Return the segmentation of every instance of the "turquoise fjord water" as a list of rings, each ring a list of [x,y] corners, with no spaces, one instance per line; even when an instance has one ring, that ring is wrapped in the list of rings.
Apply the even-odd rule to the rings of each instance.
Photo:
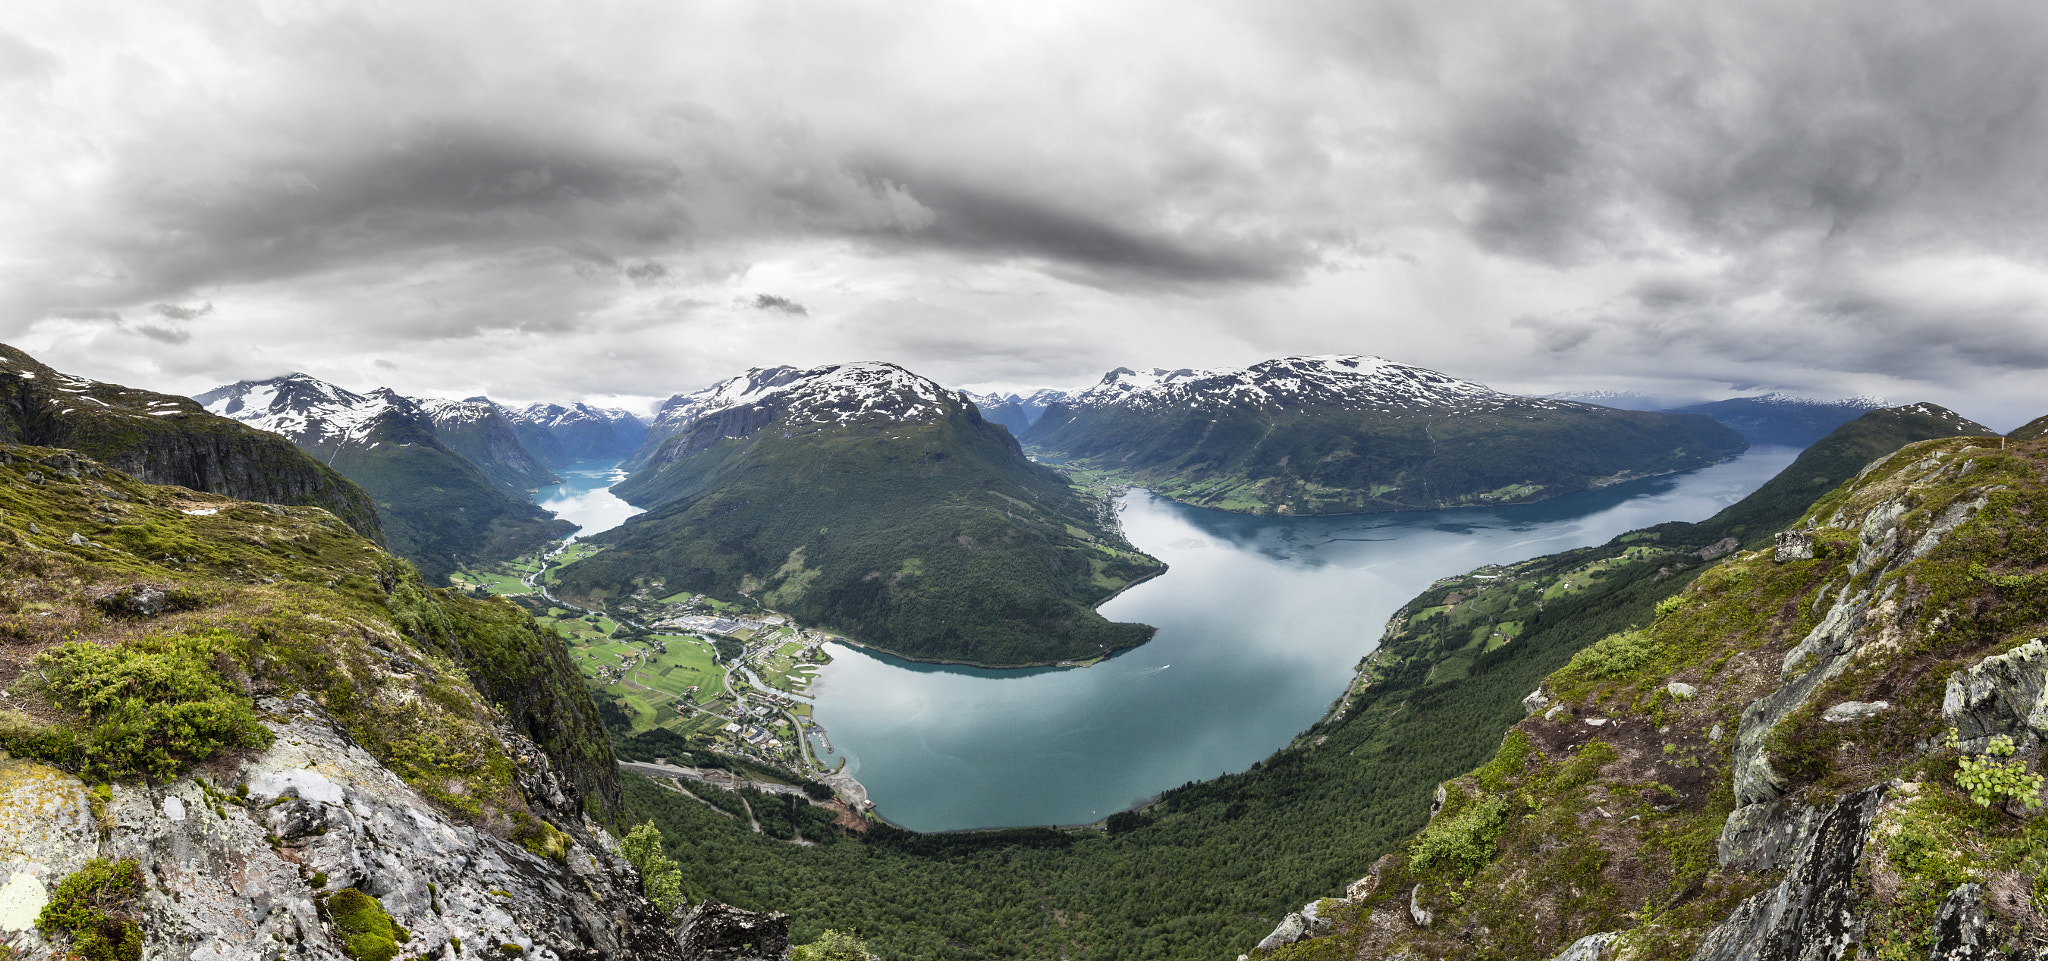
[[[815,687],[816,717],[887,819],[919,831],[1091,822],[1183,783],[1248,768],[1317,720],[1345,688],[1358,660],[1373,649],[1393,612],[1439,577],[1604,541],[1622,532],[1671,520],[1701,520],[1744,496],[1790,464],[1796,450],[1757,448],[1730,463],[1515,507],[1314,518],[1255,517],[1190,507],[1137,490],[1124,500],[1121,518],[1130,541],[1171,565],[1168,572],[1102,605],[1106,617],[1158,626],[1154,640],[1090,668],[1001,671],[921,664],[837,644]],[[615,462],[588,462],[559,471],[565,484],[542,491],[536,501],[592,534],[617,526],[638,511],[607,490],[623,476]]]
[[[1133,588],[1101,607],[1106,617],[1158,626],[1154,640],[1090,668],[1003,671],[921,664],[840,645],[814,688],[817,719],[886,819],[919,831],[1090,822],[1189,781],[1246,769],[1316,721],[1345,688],[1359,659],[1373,649],[1393,612],[1439,577],[1604,541],[1622,532],[1671,520],[1700,520],[1743,497],[1788,465],[1797,451],[1762,448],[1723,465],[1507,508],[1308,518],[1256,517],[1190,507],[1137,490],[1125,499],[1121,517],[1130,541],[1171,565],[1167,574]]]
[[[540,489],[534,500],[539,506],[580,526],[571,539],[592,535],[616,527],[632,516],[642,512],[611,493],[610,487],[626,477],[620,461],[585,461],[555,471],[562,480],[561,484]]]

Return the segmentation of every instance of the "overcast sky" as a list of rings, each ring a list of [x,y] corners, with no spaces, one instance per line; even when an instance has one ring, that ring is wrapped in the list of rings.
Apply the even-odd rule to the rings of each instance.
[[[1238,365],[1291,353],[1370,353],[1523,392],[1602,387],[1708,399],[1768,388],[1944,403],[2003,430],[2048,409],[2048,5],[2027,2],[1360,2],[906,2],[220,2],[14,0],[0,19],[0,338],[71,372],[179,393],[300,369],[362,391],[642,402],[760,365],[887,359],[959,387],[1083,386],[1113,367]]]

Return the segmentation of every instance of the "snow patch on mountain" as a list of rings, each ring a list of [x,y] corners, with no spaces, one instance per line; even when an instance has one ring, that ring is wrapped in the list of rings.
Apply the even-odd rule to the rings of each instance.
[[[1364,355],[1287,356],[1242,368],[1113,370],[1096,385],[1071,396],[1065,402],[1076,408],[1124,407],[1138,409],[1180,408],[1203,409],[1333,406],[1354,409],[1495,408],[1511,406],[1539,408],[1578,406],[1569,402],[1515,397],[1431,370]]]
[[[366,440],[376,419],[391,410],[414,416],[422,414],[420,404],[384,388],[361,395],[302,373],[295,373],[262,381],[245,381],[217,388],[194,398],[208,411],[289,438],[303,446],[348,445]]]
[[[663,404],[655,423],[656,433],[675,434],[700,421],[726,411],[754,407],[776,407],[791,424],[844,424],[879,415],[901,423],[933,419],[970,400],[964,392],[951,390],[896,365],[883,362],[858,362],[804,369],[785,366],[756,368],[689,395],[676,395]]]

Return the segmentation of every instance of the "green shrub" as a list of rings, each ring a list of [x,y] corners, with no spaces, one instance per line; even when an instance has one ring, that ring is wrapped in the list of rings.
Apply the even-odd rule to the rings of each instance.
[[[650,820],[632,829],[622,843],[623,854],[641,872],[645,895],[666,913],[671,913],[683,905],[684,900],[680,892],[681,874],[679,866],[667,856],[663,848],[661,834]]]
[[[274,736],[256,720],[251,699],[224,674],[239,670],[241,639],[220,630],[198,633],[146,637],[115,648],[73,641],[45,651],[34,661],[54,702],[81,715],[74,743],[68,744],[58,732],[47,732],[27,752],[56,763],[79,762],[87,775],[110,780],[131,777],[171,779],[193,764],[233,748],[267,748]]]
[[[1643,632],[1631,630],[1610,635],[1575,654],[1567,667],[1567,671],[1589,679],[1602,679],[1626,676],[1648,663],[1661,653],[1660,647]]]
[[[89,961],[137,961],[141,956],[141,931],[127,913],[144,888],[144,879],[138,862],[132,859],[115,861],[97,857],[59,883],[36,920],[37,930],[47,938],[66,933],[73,937],[75,954]]]
[[[851,935],[827,928],[816,941],[796,947],[792,953],[790,961],[878,961],[877,956],[871,952],[863,942]]]
[[[1987,750],[1988,757],[1966,756],[1960,759],[1956,782],[1979,807],[2003,806],[2013,800],[2030,807],[2039,806],[2044,779],[2042,775],[2028,773],[2024,760],[2011,758],[2017,749],[2009,736],[1999,735],[1992,738]],[[1952,729],[1949,740],[1956,738]]]
[[[355,961],[390,961],[397,953],[398,932],[395,925],[378,900],[351,886],[341,890],[327,899],[326,906],[329,918],[341,940],[344,953]]]
[[[1418,872],[1442,867],[1458,878],[1469,877],[1494,857],[1496,840],[1504,827],[1508,804],[1504,797],[1488,795],[1470,804],[1453,816],[1437,818],[1417,838],[1411,851],[1410,865]]]

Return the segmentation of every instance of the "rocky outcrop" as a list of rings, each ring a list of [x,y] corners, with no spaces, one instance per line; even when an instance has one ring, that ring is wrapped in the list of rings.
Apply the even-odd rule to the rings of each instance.
[[[1974,883],[1960,885],[1943,900],[1935,925],[1935,944],[1929,955],[1929,961],[1990,961],[2004,956],[1996,948],[1989,916],[1985,908],[1982,887]]]
[[[790,955],[787,916],[779,912],[763,913],[746,911],[720,902],[702,903],[687,913],[682,921],[679,938],[683,955],[691,961],[782,961]]]
[[[342,958],[320,904],[334,892],[351,887],[373,897],[411,939],[400,946],[402,957],[467,956],[560,959],[686,958],[666,917],[639,894],[637,874],[595,824],[563,819],[556,825],[571,841],[548,858],[434,808],[351,740],[310,699],[260,701],[264,722],[277,736],[272,748],[229,769],[158,786],[117,784],[102,802],[74,777],[30,761],[0,761],[1,936],[32,953],[43,947],[39,934],[20,926],[60,880],[96,857],[137,859],[148,882],[138,914],[148,957],[165,961],[273,961],[283,952],[299,957]],[[563,810],[536,796],[535,810]],[[533,778],[537,788],[553,778],[543,771]]]
[[[1974,753],[1982,752],[1994,736],[2007,735],[2022,749],[2031,749],[2048,736],[2048,646],[2038,637],[2006,653],[1986,658],[1972,668],[1954,673],[1948,680],[1943,705],[1943,719],[1957,732],[1961,749]]]
[[[1786,868],[1786,878],[1779,884],[1742,902],[1725,922],[1708,934],[1692,957],[1696,961],[1832,961],[1847,956],[1862,934],[1857,869],[1888,785],[1877,785],[1844,797],[1823,815],[1788,863],[1763,865]]]
[[[1553,961],[1604,961],[1611,956],[1611,948],[1619,938],[1619,932],[1606,932],[1586,936],[1575,942],[1564,951],[1551,960]]]

